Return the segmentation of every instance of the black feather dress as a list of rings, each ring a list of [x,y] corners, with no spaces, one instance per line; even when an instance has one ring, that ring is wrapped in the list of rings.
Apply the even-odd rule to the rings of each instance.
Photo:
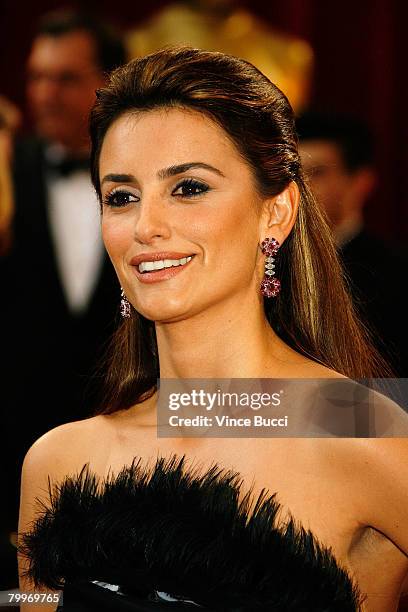
[[[85,465],[78,475],[69,477],[50,488],[50,506],[43,506],[32,530],[20,536],[20,552],[29,558],[28,574],[34,584],[63,590],[63,612],[115,611],[160,611],[196,609],[231,612],[269,611],[284,612],[355,612],[360,610],[361,596],[345,570],[340,567],[330,550],[321,546],[311,532],[305,530],[292,519],[280,524],[278,520],[279,505],[275,496],[263,491],[256,500],[250,491],[240,500],[241,481],[239,474],[213,466],[203,473],[185,466],[185,457],[174,456],[169,459],[159,458],[152,468],[143,467],[141,461],[136,459],[116,476],[110,476],[102,482]]]

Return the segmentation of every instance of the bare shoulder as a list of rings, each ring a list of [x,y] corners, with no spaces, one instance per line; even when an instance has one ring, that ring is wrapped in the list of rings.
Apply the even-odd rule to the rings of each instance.
[[[32,471],[46,469],[55,476],[59,474],[64,474],[89,460],[90,454],[98,448],[103,440],[108,434],[108,428],[105,420],[101,415],[82,420],[66,423],[50,430],[37,439],[26,454],[23,466],[23,472],[27,470]]]
[[[130,428],[134,434],[141,416],[151,410],[152,400],[138,405],[137,413],[131,409],[123,409],[107,415],[99,415],[61,425],[49,431],[36,440],[27,453],[23,465],[22,477],[31,482],[31,475],[36,480],[44,476],[55,482],[68,475],[77,474],[87,464],[94,473],[101,477],[106,476],[109,470],[114,450],[122,447],[123,441],[126,437],[126,431]]]
[[[329,469],[335,471],[337,477],[341,478],[340,472],[344,472],[344,476],[348,481],[350,487],[355,484],[361,492],[365,490],[363,497],[368,493],[370,498],[374,497],[378,499],[384,495],[386,490],[404,485],[408,488],[408,471],[406,467],[408,463],[408,438],[353,438],[349,437],[341,438],[331,437],[333,438],[316,438],[308,439],[302,442],[309,454],[313,454],[321,466],[327,465]]]
[[[407,469],[408,461],[408,437],[388,437],[386,438],[375,438],[355,440],[354,443],[355,452],[364,458],[368,472],[370,471],[387,475],[394,482],[382,482],[378,483],[377,489],[388,485],[392,485],[397,482],[401,483],[404,481],[408,488],[408,473]]]
[[[102,471],[106,458],[106,451],[108,447],[109,429],[104,418],[100,416],[90,418],[61,425],[47,432],[35,441],[28,451],[24,459],[21,476],[20,515],[19,530],[25,529],[41,507],[38,501],[48,504],[52,487],[62,481],[65,476],[78,474],[85,464],[97,465]]]
[[[341,440],[336,439],[332,440],[333,448],[340,444],[353,462],[358,462],[360,467],[365,466],[365,473],[379,474],[379,470],[391,473],[395,470],[408,465],[408,437],[391,437],[387,438],[352,438]],[[402,478],[406,475],[408,483],[408,473],[405,468]],[[378,483],[377,489],[383,483]]]
[[[75,473],[88,462],[93,450],[103,446],[103,438],[107,436],[105,420],[100,417],[93,417],[88,419],[68,423],[55,428],[46,433],[36,440],[26,454],[22,468],[19,523],[18,530],[18,542],[19,548],[18,559],[20,583],[20,589],[29,592],[39,589],[41,591],[50,591],[50,589],[33,584],[27,573],[30,566],[30,560],[20,548],[24,542],[24,534],[31,531],[37,520],[44,510],[49,504],[52,485],[61,481],[66,475]],[[30,605],[30,612],[39,609],[55,610],[55,605],[43,606]],[[22,605],[22,612],[26,610],[26,606]]]

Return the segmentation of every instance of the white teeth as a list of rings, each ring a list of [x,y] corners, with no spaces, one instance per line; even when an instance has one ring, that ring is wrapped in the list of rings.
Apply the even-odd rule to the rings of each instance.
[[[156,261],[147,261],[140,263],[138,267],[140,274],[146,271],[150,272],[151,271],[158,270],[175,266],[183,265],[192,260],[192,256],[188,256],[188,257],[177,260],[172,260],[168,259]]]
[[[149,271],[153,271],[155,268],[155,262],[142,262],[139,266],[139,271],[142,272]]]

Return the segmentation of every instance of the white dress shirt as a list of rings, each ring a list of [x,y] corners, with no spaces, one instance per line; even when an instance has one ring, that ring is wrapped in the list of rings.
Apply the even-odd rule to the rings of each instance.
[[[104,250],[101,235],[99,204],[90,179],[89,171],[83,170],[76,170],[67,176],[55,176],[51,174],[47,177],[48,201],[48,218],[61,282],[68,306],[73,313],[80,314],[86,309],[100,275],[104,254]]]

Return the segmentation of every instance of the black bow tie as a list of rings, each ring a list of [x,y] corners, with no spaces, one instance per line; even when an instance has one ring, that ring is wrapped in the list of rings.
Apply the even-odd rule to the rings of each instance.
[[[46,168],[50,171],[56,175],[65,177],[70,175],[77,170],[81,170],[90,171],[90,163],[89,158],[76,158],[66,157],[61,159],[46,159]]]

